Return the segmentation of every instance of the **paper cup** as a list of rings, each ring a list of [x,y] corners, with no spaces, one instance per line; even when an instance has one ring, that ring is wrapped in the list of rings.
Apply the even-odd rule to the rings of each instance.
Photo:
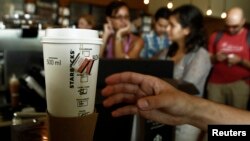
[[[44,63],[45,73],[46,91],[47,109],[49,113],[53,116],[58,117],[82,117],[86,115],[90,114],[94,112],[96,89],[97,77],[99,58],[100,45],[102,44],[102,40],[98,36],[98,32],[94,30],[61,28],[56,29],[47,29],[46,32],[45,37],[42,38],[43,49]]]

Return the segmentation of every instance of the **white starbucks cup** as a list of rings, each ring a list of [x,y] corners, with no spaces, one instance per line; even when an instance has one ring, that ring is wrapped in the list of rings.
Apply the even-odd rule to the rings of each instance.
[[[47,29],[45,35],[42,39],[45,74],[46,91],[47,109],[49,114],[56,117],[81,117],[85,116],[94,112],[96,89],[97,77],[99,58],[100,45],[102,44],[102,40],[98,36],[98,32],[95,30],[80,29],[58,28],[53,29]]]

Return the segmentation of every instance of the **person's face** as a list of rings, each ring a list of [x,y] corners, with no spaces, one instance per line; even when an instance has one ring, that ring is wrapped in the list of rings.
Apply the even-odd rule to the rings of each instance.
[[[170,40],[175,42],[179,41],[184,40],[189,33],[189,29],[187,28],[183,28],[181,24],[178,22],[177,17],[173,15],[174,16],[170,16],[169,21],[169,25],[167,29],[168,37]]]
[[[169,21],[163,18],[159,18],[156,22],[155,20],[155,32],[158,34],[156,35],[162,36],[160,35],[166,34],[168,25],[169,23],[167,22]]]
[[[126,27],[130,19],[129,11],[127,7],[124,6],[122,7],[119,9],[118,9],[117,13],[114,13],[114,15],[112,15],[110,19],[111,19],[111,23],[114,29],[115,30],[116,30]]]
[[[78,28],[89,29],[90,29],[93,27],[90,25],[89,24],[86,20],[87,19],[82,18],[80,20],[79,18],[78,24]]]
[[[226,17],[225,22],[226,28],[230,35],[231,34],[233,35],[239,33],[244,25],[245,23],[245,19],[241,10],[237,8],[235,8],[230,10],[229,10],[227,14],[227,19]]]
[[[235,20],[230,21],[230,19],[227,19],[226,22],[226,28],[229,33],[230,34],[234,35],[235,34],[239,33],[239,32],[242,28],[244,25],[244,20],[237,20],[239,21]]]

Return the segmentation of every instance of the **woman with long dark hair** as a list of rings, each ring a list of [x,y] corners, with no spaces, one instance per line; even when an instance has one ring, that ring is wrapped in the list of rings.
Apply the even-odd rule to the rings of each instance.
[[[197,96],[203,97],[204,86],[208,75],[211,68],[211,65],[208,52],[205,48],[207,43],[203,23],[203,16],[199,9],[192,5],[183,5],[183,6],[176,8],[172,13],[169,19],[169,26],[167,30],[169,39],[173,42],[168,51],[167,59],[173,60],[175,65],[174,68],[174,78],[178,81],[185,81],[191,83],[196,87],[198,91]],[[181,125],[176,127],[176,141],[196,141],[200,132],[199,129],[190,125]]]

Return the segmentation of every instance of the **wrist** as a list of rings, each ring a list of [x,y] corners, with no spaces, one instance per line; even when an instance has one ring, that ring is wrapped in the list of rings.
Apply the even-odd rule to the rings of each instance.
[[[244,63],[244,59],[242,57],[239,62],[239,64],[243,65]]]
[[[104,40],[102,41],[107,41],[110,36],[109,34],[103,34],[102,39]]]
[[[187,120],[187,123],[191,125],[196,126],[202,129],[206,130],[207,126],[207,120],[211,120],[209,118],[210,115],[207,114],[207,107],[209,107],[209,105],[206,101],[199,97],[195,97],[193,98],[188,102],[192,103],[192,104],[189,110],[190,110],[186,120]]]
[[[115,38],[115,40],[120,41],[122,41],[122,36],[116,35]]]
[[[129,55],[125,54],[124,57],[126,59],[130,59]]]

